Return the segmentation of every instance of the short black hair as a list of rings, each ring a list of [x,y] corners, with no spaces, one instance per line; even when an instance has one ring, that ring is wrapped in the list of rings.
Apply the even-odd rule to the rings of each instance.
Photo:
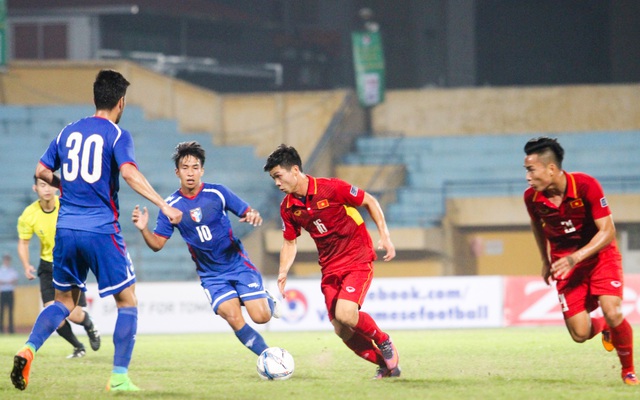
[[[552,155],[554,161],[561,170],[564,156],[564,150],[556,138],[542,136],[531,139],[524,145],[524,151],[526,155],[536,154],[539,155]]]
[[[174,154],[172,156],[176,168],[178,168],[180,160],[187,156],[192,156],[196,158],[200,161],[201,166],[204,166],[205,160],[205,151],[197,141],[189,141],[187,142],[180,142],[175,148]]]
[[[126,95],[127,88],[130,84],[120,73],[112,70],[101,70],[97,75],[93,85],[94,99],[94,103],[97,110],[111,110],[117,105],[119,100]]]
[[[299,168],[300,172],[303,172],[301,159],[297,151],[294,147],[281,144],[268,157],[264,169],[265,172],[269,172],[278,165],[288,170],[295,165]]]

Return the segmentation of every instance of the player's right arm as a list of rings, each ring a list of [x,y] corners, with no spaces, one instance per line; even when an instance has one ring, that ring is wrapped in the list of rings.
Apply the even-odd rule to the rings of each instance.
[[[132,221],[134,224],[140,231],[147,246],[156,252],[162,249],[166,243],[168,239],[156,235],[148,229],[148,224],[149,214],[147,209],[145,206],[141,211],[139,205],[136,205],[133,211],[132,216]]]
[[[30,264],[29,257],[29,246],[30,240],[26,239],[18,239],[17,252],[24,269],[25,275],[27,279],[32,280],[36,278],[35,274],[36,270],[34,266]]]
[[[37,164],[35,174],[36,178],[43,180],[52,186],[60,189],[60,178],[53,173],[53,171],[40,162]]]
[[[181,221],[182,215],[182,211],[168,205],[158,193],[154,189],[143,174],[139,171],[135,165],[128,163],[126,163],[121,166],[120,171],[123,178],[132,189],[159,207],[162,213],[169,218],[169,221],[173,224],[177,224]]]
[[[289,240],[285,239],[282,246],[280,254],[279,271],[278,277],[277,281],[280,292],[283,297],[286,295],[284,290],[286,285],[287,277],[288,272],[293,264],[295,258],[297,253],[297,239]]]
[[[532,231],[541,257],[542,262],[542,266],[541,275],[548,286],[550,284],[551,272],[551,266],[548,253],[548,247],[547,240],[545,236],[540,222],[532,219],[531,224]]]

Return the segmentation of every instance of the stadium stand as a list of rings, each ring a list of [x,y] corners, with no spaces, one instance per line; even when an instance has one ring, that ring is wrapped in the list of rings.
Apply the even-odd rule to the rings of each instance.
[[[519,196],[526,187],[525,174],[522,168],[523,147],[528,139],[542,134],[515,134],[511,135],[466,135],[434,137],[364,137],[357,140],[354,152],[347,154],[344,159],[345,164],[358,165],[404,164],[406,168],[405,184],[397,190],[395,203],[388,204],[386,212],[390,227],[412,226],[429,227],[438,226],[445,213],[446,199],[453,197],[499,196]],[[636,174],[640,167],[638,131],[620,132],[578,132],[553,135],[559,139],[568,154],[563,166],[565,170],[586,172],[600,179],[607,193],[640,193],[640,182]]]
[[[180,134],[176,120],[146,120],[142,108],[129,105],[119,125],[132,133],[136,147],[136,157],[141,170],[161,195],[168,195],[178,188],[179,182],[175,175],[171,155],[176,144],[182,141],[195,140],[201,143],[207,153],[204,180],[224,184],[267,217],[278,211],[266,206],[278,193],[268,176],[262,173],[263,159],[255,156],[253,146],[243,146],[219,148],[213,145],[210,134]],[[4,180],[0,210],[4,223],[0,224],[0,238],[13,247],[17,238],[15,225],[18,217],[24,208],[37,198],[31,189],[32,177],[37,161],[50,142],[65,125],[83,116],[93,115],[93,106],[83,105],[41,106],[24,106],[8,105],[0,107],[0,145],[3,149],[1,162],[9,179]],[[136,204],[149,207],[151,205],[121,181],[120,199],[121,225],[140,280],[158,281],[196,279],[196,274],[186,246],[177,232],[174,237],[160,253],[154,253],[145,246],[134,226],[129,221],[130,212]],[[239,223],[231,217],[236,234],[243,238],[252,228]],[[158,211],[151,209],[151,226]]]

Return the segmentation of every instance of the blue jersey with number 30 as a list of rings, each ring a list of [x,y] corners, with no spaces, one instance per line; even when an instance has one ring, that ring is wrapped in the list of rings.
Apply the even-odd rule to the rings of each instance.
[[[98,117],[87,117],[66,126],[51,143],[39,162],[53,171],[60,169],[60,201],[61,205],[58,218],[57,227],[109,234],[120,232],[118,220],[119,210],[118,198],[119,182],[119,168],[126,163],[135,164],[133,140],[130,133],[109,120]]]
[[[239,239],[233,235],[231,224],[227,214],[228,210],[238,216],[243,216],[250,206],[225,186],[218,184],[203,183],[198,193],[192,197],[184,196],[179,189],[164,201],[170,205],[182,211],[184,215],[180,223],[176,226],[187,245],[197,268],[200,277],[209,277],[249,268],[255,269],[248,257]],[[170,238],[175,228],[164,215],[159,213],[154,233],[159,236]]]

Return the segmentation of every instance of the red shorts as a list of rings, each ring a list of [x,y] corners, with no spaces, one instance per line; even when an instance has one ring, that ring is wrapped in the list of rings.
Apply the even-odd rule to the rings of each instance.
[[[325,298],[325,303],[328,313],[329,319],[333,320],[335,316],[335,309],[338,298],[352,301],[361,306],[369,289],[373,275],[373,263],[349,265],[348,269],[340,270],[323,274],[321,282],[321,290]]]
[[[590,312],[598,308],[598,297],[602,295],[616,296],[622,298],[623,294],[623,273],[621,257],[617,257],[598,261],[594,266],[583,265],[576,269],[568,279],[558,281],[556,286],[562,310],[565,320],[583,311]]]

